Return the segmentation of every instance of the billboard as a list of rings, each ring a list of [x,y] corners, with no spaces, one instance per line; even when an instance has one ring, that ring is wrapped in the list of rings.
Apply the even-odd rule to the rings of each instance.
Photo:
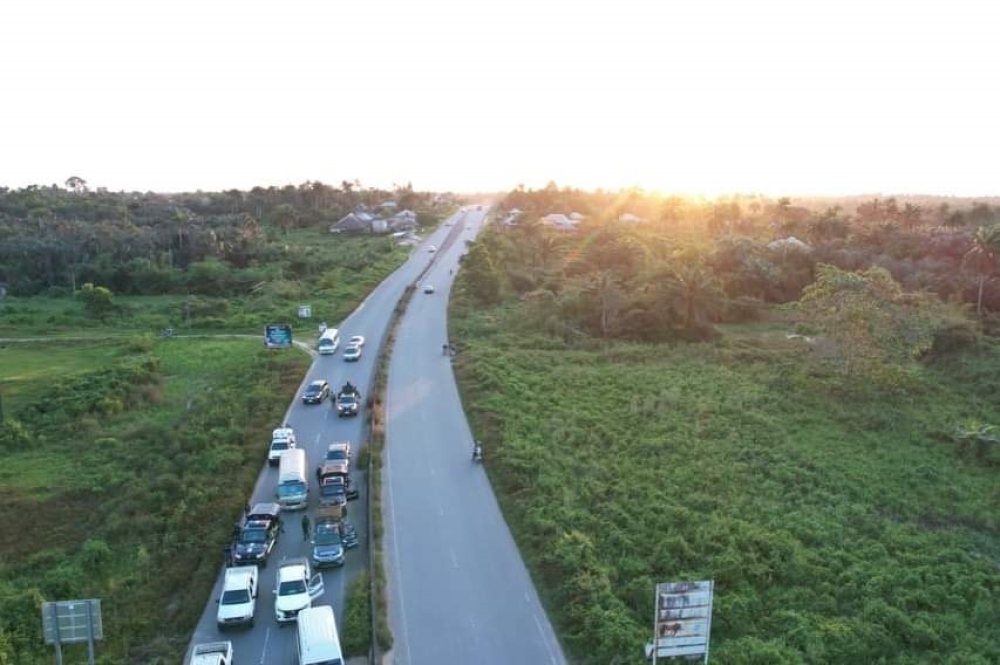
[[[264,331],[264,343],[266,348],[290,348],[292,345],[292,330],[290,325],[284,324],[266,324]]]
[[[43,631],[46,644],[85,642],[91,642],[95,640],[103,640],[103,626],[101,612],[101,601],[96,599],[43,602],[42,607]]]
[[[674,582],[657,584],[654,625],[653,664],[659,659],[671,658],[702,659],[707,663],[708,657],[714,582],[710,580],[693,582]]]

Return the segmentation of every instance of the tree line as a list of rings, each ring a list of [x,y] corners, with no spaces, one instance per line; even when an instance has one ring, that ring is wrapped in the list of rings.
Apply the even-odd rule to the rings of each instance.
[[[507,293],[519,296],[531,325],[570,337],[577,335],[652,341],[708,338],[714,334],[714,323],[754,320],[766,308],[798,301],[827,266],[827,283],[839,283],[831,271],[879,271],[868,275],[868,292],[901,301],[907,293],[933,294],[935,303],[967,304],[986,317],[1000,310],[1000,286],[995,279],[1000,248],[1000,209],[983,202],[898,202],[896,198],[825,202],[743,197],[709,200],[646,193],[640,190],[585,192],[551,185],[541,190],[514,189],[495,207],[493,232],[481,235],[466,259],[468,289],[482,302],[499,302]],[[576,214],[580,222],[574,230],[547,225],[542,218],[549,213]],[[882,287],[887,276],[896,286]]]
[[[75,293],[82,284],[91,283],[112,289],[115,293],[146,295],[194,292],[203,281],[193,268],[210,261],[209,270],[220,263],[236,276],[217,295],[246,288],[261,278],[254,270],[283,258],[282,236],[297,228],[324,228],[361,204],[373,208],[386,201],[394,201],[399,209],[424,209],[432,206],[432,194],[414,191],[410,184],[390,190],[363,188],[358,181],[343,181],[338,188],[316,181],[294,186],[170,194],[90,190],[83,179],[73,176],[62,186],[31,186],[19,189],[0,188],[0,279],[14,296]]]

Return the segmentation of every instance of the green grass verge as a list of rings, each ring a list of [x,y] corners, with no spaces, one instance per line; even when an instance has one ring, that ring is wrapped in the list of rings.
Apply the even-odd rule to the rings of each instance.
[[[571,657],[581,663],[643,663],[642,645],[650,639],[654,585],[661,581],[715,579],[716,594],[712,632],[712,661],[724,663],[1000,663],[1000,493],[995,462],[958,455],[947,434],[956,423],[971,418],[1000,425],[1000,350],[994,347],[925,367],[905,394],[882,395],[860,385],[849,391],[823,375],[798,345],[773,335],[727,335],[719,343],[675,346],[592,342],[590,350],[568,349],[561,341],[520,330],[517,306],[474,308],[459,297],[452,305],[450,329],[463,348],[456,362],[464,404],[488,450],[487,468],[506,517]]]
[[[37,604],[43,599],[102,598],[105,638],[100,648],[104,662],[178,663],[217,574],[223,542],[258,475],[266,453],[266,431],[280,420],[311,359],[298,351],[266,352],[258,341],[225,338],[128,342],[113,350],[83,345],[75,375],[60,390],[21,405],[10,413],[32,434],[29,444],[5,450],[0,493],[8,512],[0,541],[0,660],[25,664],[52,660],[41,638]],[[96,364],[88,373],[82,363],[88,353]]]

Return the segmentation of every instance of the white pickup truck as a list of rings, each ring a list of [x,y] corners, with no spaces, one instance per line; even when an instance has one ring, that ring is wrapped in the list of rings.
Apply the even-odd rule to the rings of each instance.
[[[273,429],[272,436],[268,457],[268,463],[271,465],[278,465],[282,454],[287,450],[292,449],[296,447],[296,442],[294,430],[290,427],[285,426]]]
[[[220,641],[195,645],[189,665],[233,665],[233,649],[231,641]]]
[[[217,625],[220,630],[236,626],[253,626],[256,602],[258,593],[258,567],[255,565],[226,568],[222,593],[219,602],[217,617]]]

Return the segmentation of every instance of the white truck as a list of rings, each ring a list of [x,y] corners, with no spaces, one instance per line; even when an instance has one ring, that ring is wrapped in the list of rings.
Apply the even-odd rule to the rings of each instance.
[[[279,464],[282,454],[287,450],[296,448],[296,442],[294,430],[291,427],[286,426],[275,428],[272,433],[272,437],[268,457],[268,463],[273,466]]]
[[[191,659],[188,665],[233,665],[233,647],[230,641],[215,642],[199,644],[194,646]]]
[[[258,567],[254,565],[233,567],[226,569],[217,614],[217,626],[221,630],[237,626],[253,626],[258,589]]]

